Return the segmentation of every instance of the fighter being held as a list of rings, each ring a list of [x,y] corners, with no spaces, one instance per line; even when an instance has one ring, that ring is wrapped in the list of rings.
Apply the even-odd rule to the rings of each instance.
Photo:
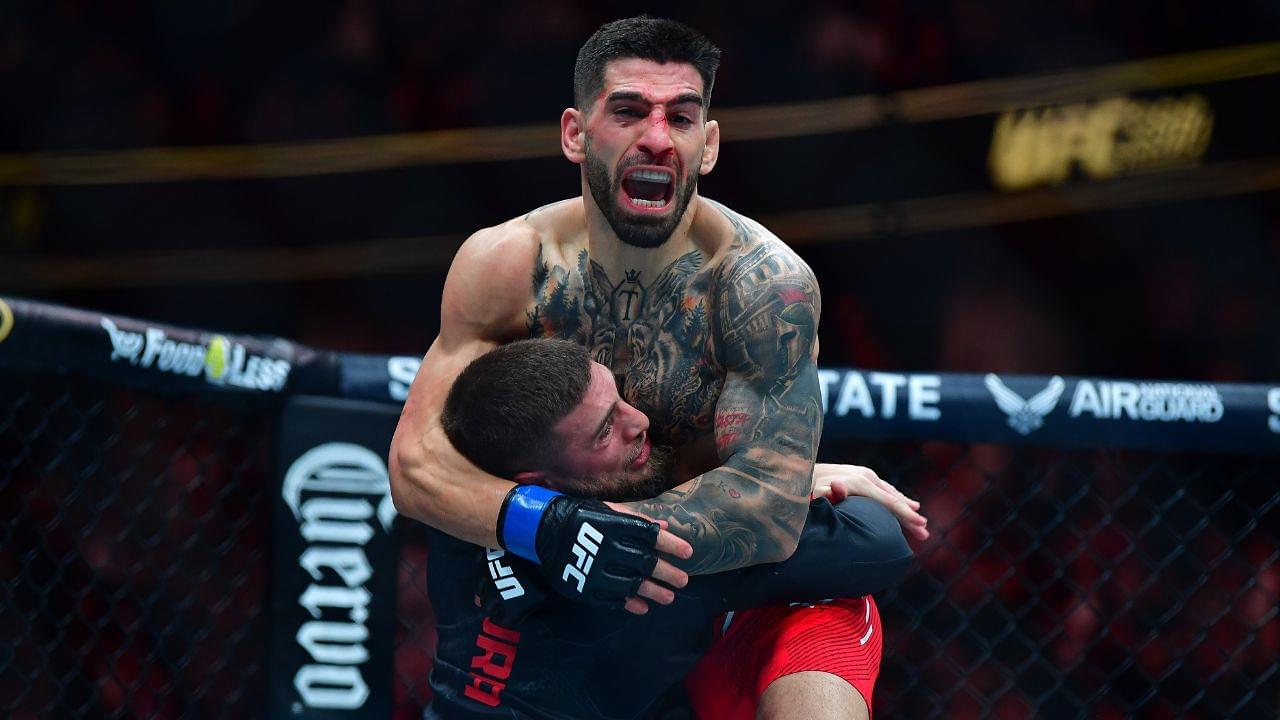
[[[553,594],[532,564],[498,550],[487,550],[432,532],[428,589],[438,628],[438,647],[430,680],[435,700],[423,718],[656,718],[688,708],[707,719],[801,717],[811,720],[866,720],[878,674],[883,631],[871,594],[894,585],[911,564],[913,555],[889,510],[868,499],[845,497],[856,484],[859,467],[820,465],[815,468],[815,490],[831,498],[812,502],[797,550],[787,561],[691,578],[677,603],[640,616],[625,616],[613,608],[585,607]],[[501,346],[475,360],[459,375],[446,401],[441,421],[456,448],[480,467],[501,476],[574,495],[621,500],[652,495],[687,478],[672,474],[670,449],[656,444],[643,463],[596,445],[597,428],[610,417],[623,437],[642,437],[649,420],[619,396],[611,373],[571,340],[528,339]],[[584,561],[595,540],[589,532],[583,541]],[[728,632],[712,645],[717,628]]]

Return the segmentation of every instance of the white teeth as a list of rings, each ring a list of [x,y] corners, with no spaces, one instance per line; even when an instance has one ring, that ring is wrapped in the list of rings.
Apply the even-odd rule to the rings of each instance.
[[[641,181],[660,182],[665,183],[670,182],[672,176],[668,173],[659,171],[645,170],[638,170],[630,174],[630,177]]]
[[[638,169],[629,174],[628,178],[640,182],[671,184],[674,178],[672,173],[660,170]],[[638,207],[654,209],[659,209],[668,205],[668,198],[662,198],[653,200],[637,198],[630,198],[631,202]]]

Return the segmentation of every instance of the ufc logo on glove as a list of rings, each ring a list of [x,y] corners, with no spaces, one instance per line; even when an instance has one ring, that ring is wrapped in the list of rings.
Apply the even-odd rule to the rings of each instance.
[[[561,578],[567,582],[571,577],[576,581],[576,588],[579,593],[583,592],[586,576],[590,571],[599,548],[599,544],[603,539],[603,535],[589,523],[584,522],[580,529],[573,547],[574,562],[566,564]]]
[[[506,553],[503,549],[487,549],[486,558],[490,576],[495,582],[495,586],[500,593],[503,600],[507,600],[524,595],[524,589],[519,580],[515,577],[511,568],[501,562]]]

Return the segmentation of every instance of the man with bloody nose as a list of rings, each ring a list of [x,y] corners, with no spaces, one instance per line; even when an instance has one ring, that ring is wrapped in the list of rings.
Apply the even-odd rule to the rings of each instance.
[[[393,497],[400,512],[477,546],[498,547],[538,564],[551,588],[573,601],[645,613],[650,603],[669,604],[691,574],[707,574],[786,559],[793,552],[806,517],[823,412],[816,362],[821,296],[812,271],[792,250],[760,224],[697,193],[697,179],[714,168],[720,148],[720,125],[706,117],[720,51],[698,32],[673,21],[639,17],[606,23],[583,44],[574,67],[574,106],[561,113],[560,140],[565,158],[581,167],[581,194],[477,232],[465,242],[452,263],[442,296],[440,329],[410,390],[389,457]],[[519,485],[478,469],[454,448],[439,422],[445,395],[464,366],[499,344],[526,337],[568,338],[582,345],[614,376],[621,397],[650,420],[643,438],[610,411],[592,437],[601,447],[645,448],[647,443],[674,447],[676,466],[700,469],[692,478],[652,498],[623,504],[567,496],[539,485]],[[891,508],[917,538],[928,536],[917,503],[901,496]],[[590,535],[592,553],[579,540]]]
[[[600,214],[621,242],[637,248],[657,248],[670,239],[684,218],[697,187],[697,176],[712,170],[719,141],[718,125],[713,121],[703,123],[704,99],[700,91],[701,79],[690,65],[674,72],[654,61],[631,59],[614,62],[606,72],[606,85],[613,88],[590,101],[604,110],[585,114],[576,108],[567,109],[562,117],[562,140],[567,158],[583,165],[586,185]]]

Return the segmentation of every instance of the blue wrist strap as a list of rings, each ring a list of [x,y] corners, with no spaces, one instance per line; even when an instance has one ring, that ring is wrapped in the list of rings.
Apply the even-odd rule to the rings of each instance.
[[[536,535],[542,515],[552,499],[563,494],[537,485],[521,485],[510,492],[507,497],[502,526],[502,538],[505,549],[522,558],[540,564],[536,549]]]

